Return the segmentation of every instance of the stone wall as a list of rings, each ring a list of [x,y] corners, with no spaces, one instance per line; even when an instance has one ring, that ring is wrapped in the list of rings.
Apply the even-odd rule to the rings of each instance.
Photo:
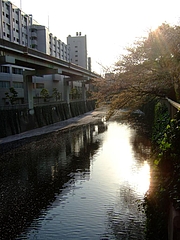
[[[68,104],[66,103],[61,103],[43,106],[38,106],[34,107],[34,114],[31,114],[26,108],[22,109],[0,110],[0,138],[20,133],[37,128],[41,127],[61,121],[83,114],[89,111],[91,111],[95,109],[95,102],[96,101],[92,100],[90,101],[86,101],[72,102]]]

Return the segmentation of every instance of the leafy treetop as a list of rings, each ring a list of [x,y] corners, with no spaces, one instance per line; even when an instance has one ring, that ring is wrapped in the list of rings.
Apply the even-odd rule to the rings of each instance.
[[[111,82],[104,79],[100,79],[95,82],[96,89],[95,96],[101,103],[109,98],[111,105],[110,105],[112,113],[116,109],[121,108],[125,106],[131,109],[134,109],[139,107],[145,102],[149,101],[154,98],[161,98],[167,96],[179,102],[180,98],[180,26],[171,26],[166,23],[164,23],[154,31],[150,31],[147,37],[138,40],[130,47],[126,48],[127,53],[121,56],[119,60],[115,65],[114,73],[114,77]]]

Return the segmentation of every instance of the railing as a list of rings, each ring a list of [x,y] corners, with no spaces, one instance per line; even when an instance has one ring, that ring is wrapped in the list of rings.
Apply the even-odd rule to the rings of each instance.
[[[174,107],[178,110],[180,110],[180,104],[166,97],[166,100]]]
[[[169,104],[168,107],[171,118],[175,118],[174,117],[178,110],[179,112],[180,108],[180,104],[166,97],[165,99],[166,99]]]

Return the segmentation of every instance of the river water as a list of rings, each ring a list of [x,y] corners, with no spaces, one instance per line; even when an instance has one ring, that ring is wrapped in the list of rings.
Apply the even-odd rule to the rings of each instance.
[[[147,138],[127,124],[116,121],[107,122],[101,121],[73,129],[49,134],[44,137],[40,137],[27,144],[2,155],[0,159],[0,179],[1,183],[0,188],[1,197],[0,206],[0,239],[37,239],[41,240],[50,239],[91,239],[95,240],[120,239],[144,239],[144,233],[146,217],[142,210],[141,204],[145,193],[148,190],[150,181],[150,167],[148,163],[150,155],[150,144]]]

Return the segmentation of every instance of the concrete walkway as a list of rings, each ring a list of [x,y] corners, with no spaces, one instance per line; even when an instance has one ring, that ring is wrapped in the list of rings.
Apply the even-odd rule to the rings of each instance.
[[[85,114],[56,123],[39,128],[38,128],[28,131],[18,134],[9,136],[4,138],[0,138],[0,145],[8,143],[13,142],[20,140],[42,135],[53,132],[66,129],[75,127],[93,122],[103,118],[105,115],[106,114],[106,110],[104,108],[100,108],[93,111],[85,113]]]

